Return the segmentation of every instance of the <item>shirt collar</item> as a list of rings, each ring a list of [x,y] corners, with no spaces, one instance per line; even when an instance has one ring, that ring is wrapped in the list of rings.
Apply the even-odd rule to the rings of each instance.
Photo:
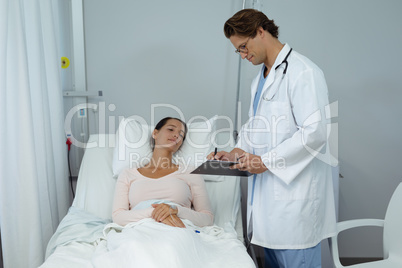
[[[274,64],[272,67],[272,69],[274,69],[280,64],[281,64],[290,50],[291,48],[286,42],[284,46],[281,50],[277,56]]]

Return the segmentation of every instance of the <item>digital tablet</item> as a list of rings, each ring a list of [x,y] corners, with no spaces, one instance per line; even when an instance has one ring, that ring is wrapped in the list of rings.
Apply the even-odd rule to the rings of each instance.
[[[225,161],[215,160],[208,160],[202,164],[197,168],[193,171],[192,170],[191,174],[216,175],[233,176],[243,176],[247,177],[253,175],[247,171],[243,171],[236,169],[230,169],[230,166],[237,164],[238,162]]]

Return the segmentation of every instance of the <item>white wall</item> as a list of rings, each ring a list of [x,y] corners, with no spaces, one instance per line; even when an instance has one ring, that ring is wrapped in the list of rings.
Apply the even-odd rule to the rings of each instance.
[[[106,132],[115,132],[114,122],[108,120],[111,116],[117,127],[118,117],[136,115],[143,117],[149,124],[168,115],[179,116],[182,111],[186,121],[195,116],[211,117],[216,114],[233,117],[235,111],[236,73],[238,61],[223,34],[223,22],[242,5],[231,0],[217,1],[212,0],[202,1],[187,1],[183,0],[167,1],[140,1],[120,0],[116,1],[100,0],[84,0],[84,6],[87,76],[87,90],[103,90],[103,97],[89,100],[93,102],[105,101],[107,122]],[[155,117],[151,118],[151,104],[168,104],[177,107],[179,113],[172,108],[157,108]],[[112,104],[116,107],[112,112],[108,107]]]
[[[307,56],[319,65],[325,73],[330,93],[330,100],[339,102],[339,117],[333,120],[339,124],[339,152],[341,172],[344,177],[340,182],[340,220],[359,218],[383,218],[389,200],[395,187],[402,179],[398,167],[402,146],[400,117],[402,109],[398,102],[402,101],[402,73],[400,48],[402,43],[402,17],[398,14],[402,8],[402,2],[397,0],[383,1],[375,0],[336,1],[304,0],[270,1],[264,0],[262,10],[280,26],[280,40],[288,43],[297,51]],[[177,106],[184,114],[186,120],[197,115],[209,117],[215,114],[226,115],[234,119],[234,113],[238,58],[233,52],[233,48],[224,36],[222,28],[225,21],[241,7],[241,1],[228,0],[220,1],[174,1],[84,0],[84,17],[88,90],[103,90],[103,97],[88,99],[94,103],[105,102],[107,119],[105,132],[111,132],[115,130],[119,116],[139,115],[149,122],[151,121],[151,104],[166,103]],[[340,244],[342,257],[381,257],[381,230],[366,229],[341,236]],[[249,86],[258,69],[242,62],[241,92],[242,108],[242,121],[246,122],[249,103]],[[156,111],[155,121],[166,115],[179,115],[171,109],[160,109]],[[91,117],[91,133],[98,132],[99,127]],[[107,109],[111,103],[115,106],[114,112]]]
[[[241,3],[232,0],[216,1],[211,0],[198,2],[181,0],[170,1],[90,0],[83,0],[85,40],[86,86],[87,91],[103,91],[103,97],[89,97],[88,102],[100,105],[96,114],[91,108],[86,112],[90,120],[74,117],[71,125],[74,138],[81,142],[89,136],[82,136],[89,124],[89,133],[115,133],[121,115],[127,117],[133,115],[140,116],[148,123],[152,124],[167,116],[183,116],[187,122],[197,116],[210,117],[217,114],[234,118],[236,83],[238,60],[223,34],[223,23],[232,14],[241,7]],[[70,67],[63,70],[63,90],[74,90],[74,56],[72,44],[73,36],[70,29],[64,29],[63,35],[66,40],[62,48],[71,61]],[[83,152],[81,148],[73,147],[71,155],[72,174],[77,176]],[[85,98],[74,99],[65,97],[66,113],[79,102],[85,102]],[[80,0],[63,1],[66,16],[71,15],[71,2]],[[65,27],[73,23],[63,19]],[[228,126],[226,120],[221,120],[221,125]],[[152,105],[159,107],[152,109]]]

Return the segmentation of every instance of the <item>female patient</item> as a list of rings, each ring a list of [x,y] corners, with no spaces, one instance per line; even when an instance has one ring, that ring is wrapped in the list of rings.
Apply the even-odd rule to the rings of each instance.
[[[149,163],[143,167],[138,168],[127,169],[121,173],[117,181],[116,185],[112,216],[115,223],[123,226],[131,222],[135,222],[145,218],[152,218],[156,221],[175,227],[185,227],[181,219],[186,219],[198,226],[212,225],[213,221],[213,217],[209,200],[204,181],[199,175],[191,175],[184,171],[185,167],[174,164],[172,160],[174,154],[181,146],[186,137],[187,129],[186,124],[179,119],[167,117],[161,120],[156,126],[152,134],[151,140],[153,149],[153,153]]]
[[[122,267],[145,267],[149,268],[168,267],[184,268],[188,267],[201,268],[242,267],[255,267],[245,248],[233,232],[225,232],[222,228],[215,226],[204,226],[213,224],[213,217],[205,184],[201,176],[185,173],[185,167],[172,162],[173,155],[181,146],[185,138],[187,130],[185,123],[177,119],[171,118],[166,118],[157,124],[152,134],[153,153],[149,163],[142,167],[128,169],[122,172],[117,180],[112,215],[114,223],[105,227],[106,240],[101,241],[101,245],[92,259],[92,265],[97,268]]]

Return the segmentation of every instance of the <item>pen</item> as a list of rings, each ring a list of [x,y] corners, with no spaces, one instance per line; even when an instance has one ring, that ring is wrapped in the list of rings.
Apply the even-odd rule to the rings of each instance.
[[[241,156],[237,158],[237,161],[239,161],[239,159],[243,158],[244,156],[244,154],[242,155]]]
[[[217,153],[217,147],[215,147],[214,156],[214,158]]]

